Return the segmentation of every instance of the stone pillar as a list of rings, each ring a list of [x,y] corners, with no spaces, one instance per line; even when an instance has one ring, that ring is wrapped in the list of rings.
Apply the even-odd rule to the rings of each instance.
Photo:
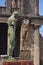
[[[23,15],[23,0],[21,0],[20,11],[21,9],[20,13],[21,11],[21,15]]]
[[[14,0],[12,0],[12,8],[16,8],[16,4]]]
[[[18,10],[21,15],[21,0],[18,0],[18,6],[19,10]]]
[[[39,65],[40,60],[39,62],[40,58],[39,60],[40,55],[38,54],[40,54],[39,51],[39,29],[38,31],[39,27],[36,26],[34,32],[34,65]]]
[[[39,14],[39,0],[35,0],[35,6],[34,11],[35,9],[34,14],[37,15]]]

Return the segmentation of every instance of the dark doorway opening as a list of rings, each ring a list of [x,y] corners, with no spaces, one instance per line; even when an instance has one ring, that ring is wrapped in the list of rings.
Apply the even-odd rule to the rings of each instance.
[[[20,32],[21,26],[21,22],[17,22],[16,25],[15,37],[15,47],[13,51],[13,57],[17,57],[15,58],[19,57],[20,51]]]
[[[7,55],[7,39],[8,31],[8,27],[7,23],[0,23],[0,55]]]

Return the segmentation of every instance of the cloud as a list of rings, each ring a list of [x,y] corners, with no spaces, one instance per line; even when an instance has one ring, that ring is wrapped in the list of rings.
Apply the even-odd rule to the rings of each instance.
[[[39,29],[40,34],[43,36],[43,24]]]

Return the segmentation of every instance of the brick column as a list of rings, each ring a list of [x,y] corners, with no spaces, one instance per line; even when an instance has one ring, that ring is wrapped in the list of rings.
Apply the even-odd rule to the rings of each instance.
[[[36,26],[34,32],[34,65],[39,65],[40,60],[39,62],[40,58],[38,57],[40,57],[39,46],[39,30],[38,29],[40,28]]]

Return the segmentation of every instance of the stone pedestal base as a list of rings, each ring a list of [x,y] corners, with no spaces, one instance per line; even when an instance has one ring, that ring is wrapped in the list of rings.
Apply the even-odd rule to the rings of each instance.
[[[21,60],[19,61],[13,61],[15,62],[9,61],[11,62],[7,61],[9,62],[5,61],[3,63],[3,65],[34,65],[33,61]]]
[[[23,60],[31,60],[32,59],[31,54],[31,50],[21,50],[20,53],[20,59]]]

